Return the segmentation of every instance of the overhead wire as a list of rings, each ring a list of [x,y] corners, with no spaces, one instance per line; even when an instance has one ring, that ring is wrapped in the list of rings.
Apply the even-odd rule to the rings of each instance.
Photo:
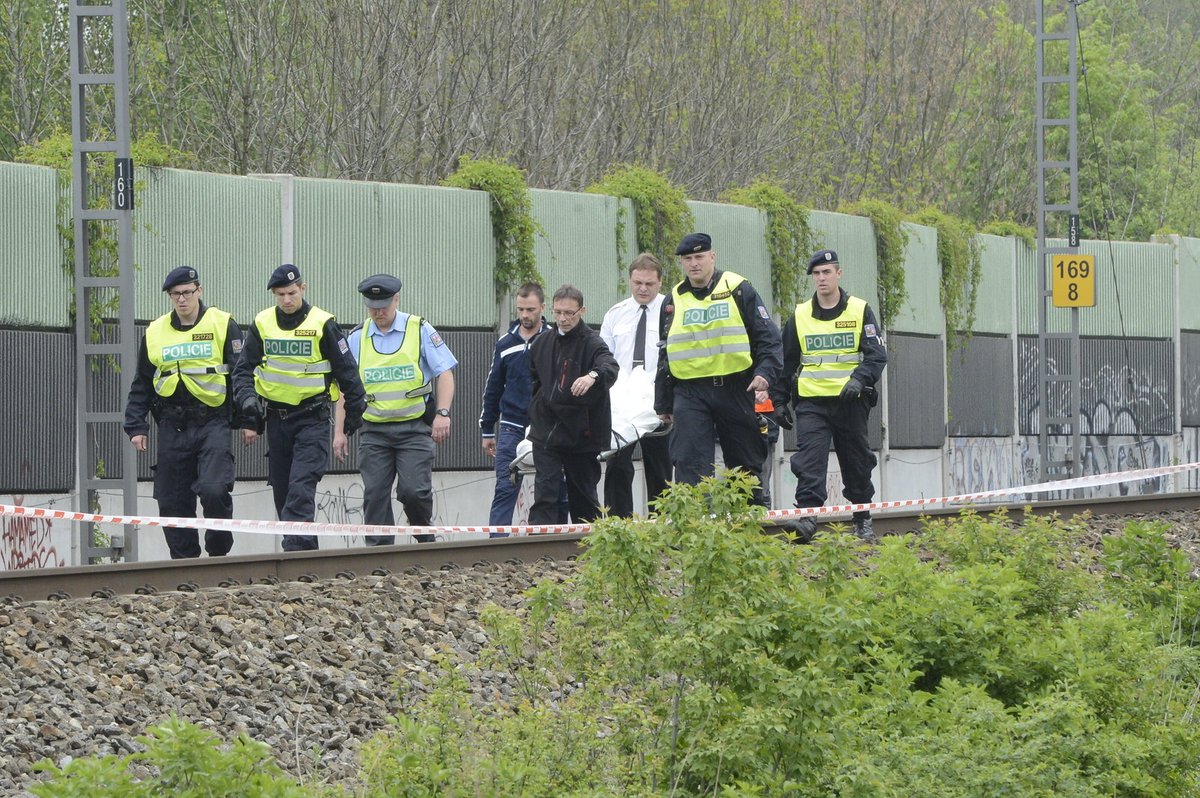
[[[1080,76],[1084,91],[1084,101],[1087,115],[1090,141],[1095,157],[1097,179],[1100,184],[1100,220],[1092,214],[1092,229],[1102,234],[1108,251],[1108,270],[1111,275],[1125,363],[1125,377],[1128,396],[1132,402],[1136,395],[1129,340],[1125,320],[1119,282],[1116,271],[1116,255],[1108,223],[1110,214],[1107,205],[1110,190],[1106,156],[1098,140],[1095,115],[1093,109],[1078,8],[1087,0],[1069,0],[1076,8],[1076,24],[1075,28]],[[1147,441],[1142,433],[1142,425],[1139,421],[1134,430],[1135,440],[1143,468],[1148,466],[1146,448]],[[1135,406],[1134,417],[1138,416]]]

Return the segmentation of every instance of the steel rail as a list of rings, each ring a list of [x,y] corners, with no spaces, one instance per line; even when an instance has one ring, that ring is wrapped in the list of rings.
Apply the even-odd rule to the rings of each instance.
[[[532,562],[542,558],[565,559],[577,556],[582,533],[484,539],[257,555],[249,555],[4,571],[0,572],[0,597],[7,596],[9,602],[17,602],[114,596],[298,581],[312,581],[406,572],[414,568],[437,570],[471,566],[480,563]],[[1087,511],[1097,516],[1130,515],[1142,516],[1174,511],[1200,510],[1200,493],[1160,494],[1077,500],[983,504],[969,508],[985,516],[1001,510],[1013,516],[1029,511],[1039,515],[1056,514],[1067,519]],[[884,512],[874,514],[874,525],[878,534],[920,531],[923,518],[939,519],[961,514],[963,507]],[[836,524],[848,529],[849,518],[822,523],[822,529]],[[779,527],[767,523],[763,530],[778,534]]]
[[[456,541],[221,557],[108,564],[21,570],[0,572],[0,595],[20,602],[90,597],[110,598],[119,595],[142,594],[293,581],[310,581],[398,573],[415,568],[435,570],[469,567],[477,563],[529,562],[544,558],[565,559],[576,556],[581,533],[482,540]]]

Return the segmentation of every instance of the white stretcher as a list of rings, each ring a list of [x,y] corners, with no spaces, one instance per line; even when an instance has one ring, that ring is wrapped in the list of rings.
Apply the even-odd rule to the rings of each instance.
[[[610,398],[612,414],[612,435],[609,448],[600,453],[597,459],[603,462],[609,459],[624,448],[635,444],[642,438],[669,434],[670,426],[663,424],[653,409],[654,397],[654,375],[647,372],[643,367],[639,366],[628,372],[622,371],[617,381],[610,389]],[[531,475],[535,472],[532,451],[532,444],[527,436],[517,445],[516,454],[509,468],[511,479],[515,482],[520,477]]]

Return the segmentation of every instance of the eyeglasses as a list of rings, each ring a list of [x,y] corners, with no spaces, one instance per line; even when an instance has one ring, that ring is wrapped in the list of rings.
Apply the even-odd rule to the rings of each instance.
[[[576,316],[584,310],[580,308],[572,311],[555,309],[551,311],[555,317],[568,318]]]
[[[168,296],[173,300],[187,299],[193,296],[200,288],[194,288],[196,289],[177,290],[168,292]]]

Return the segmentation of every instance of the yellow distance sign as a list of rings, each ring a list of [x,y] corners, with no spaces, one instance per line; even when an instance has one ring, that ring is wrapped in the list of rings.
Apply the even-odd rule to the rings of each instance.
[[[1052,298],[1054,307],[1095,307],[1095,256],[1086,254],[1052,255]]]

